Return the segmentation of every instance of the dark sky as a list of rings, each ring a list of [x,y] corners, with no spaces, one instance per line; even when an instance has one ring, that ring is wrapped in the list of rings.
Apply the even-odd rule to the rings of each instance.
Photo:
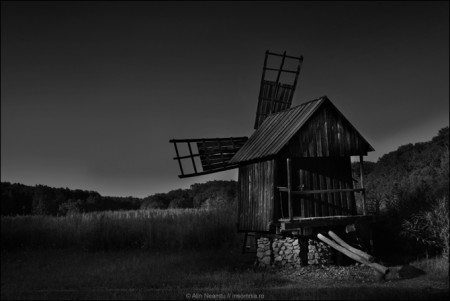
[[[403,144],[428,140],[449,122],[449,2],[245,2],[37,2],[2,2],[1,13],[1,181],[95,190],[104,195],[141,197],[214,179],[238,179],[236,170],[194,178],[178,179],[178,167],[169,138],[248,136],[252,134],[265,50],[305,56],[293,106],[326,94],[376,150],[366,158],[373,161]]]

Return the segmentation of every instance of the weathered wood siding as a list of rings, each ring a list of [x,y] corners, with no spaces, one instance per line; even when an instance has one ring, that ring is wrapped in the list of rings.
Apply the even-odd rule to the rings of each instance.
[[[370,147],[357,132],[354,128],[334,107],[331,103],[327,102],[320,107],[307,122],[290,140],[280,153],[284,157],[325,157],[340,156],[367,155],[367,151],[371,151]]]
[[[350,157],[330,157],[328,158],[300,158],[292,159],[293,178],[292,183],[293,190],[300,190],[301,185],[303,190],[349,189],[353,189],[353,184]],[[327,193],[304,195],[305,196],[293,195],[293,212],[294,216],[305,217],[314,217],[340,215],[352,215],[356,214],[356,206],[354,192],[337,192],[326,194]],[[286,192],[284,193],[281,202],[279,218],[288,217],[287,198]],[[278,174],[281,186],[287,187],[286,172],[286,168],[282,167],[280,159]]]
[[[274,159],[262,162],[247,165],[239,168],[239,192],[238,231],[269,231],[269,222],[273,220],[274,211],[274,185],[276,165]]]

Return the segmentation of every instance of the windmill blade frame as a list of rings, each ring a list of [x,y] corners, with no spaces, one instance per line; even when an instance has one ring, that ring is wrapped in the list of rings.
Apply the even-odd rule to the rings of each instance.
[[[286,55],[286,51],[282,54],[273,53],[273,52],[266,51],[265,56],[262,75],[259,95],[254,129],[258,129],[265,119],[271,114],[279,112],[290,108],[297,84],[303,60],[303,56],[297,57]],[[268,60],[270,56],[282,57],[279,68],[271,68],[267,66]],[[284,73],[288,73],[296,75],[293,82],[289,84],[280,82],[281,74]],[[295,70],[284,69],[286,59],[295,60],[297,61],[297,66]],[[267,71],[274,71],[278,73],[275,81],[267,79]]]
[[[209,174],[232,169],[237,168],[239,164],[230,164],[229,161],[245,143],[248,139],[248,137],[230,137],[226,138],[209,138],[187,139],[172,139],[168,142],[173,143],[175,149],[176,155],[173,159],[178,161],[180,172],[179,178],[185,178]],[[178,145],[183,144],[187,145],[188,153],[187,155],[180,155]],[[183,161],[189,161],[194,172],[185,173]],[[194,151],[192,143],[197,148],[197,152]]]

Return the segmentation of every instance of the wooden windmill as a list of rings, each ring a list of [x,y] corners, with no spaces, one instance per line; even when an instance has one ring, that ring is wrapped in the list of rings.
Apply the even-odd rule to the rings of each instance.
[[[247,141],[248,137],[230,137],[228,138],[211,138],[189,139],[172,139],[169,143],[173,143],[176,154],[175,158],[178,162],[181,174],[178,177],[183,178],[204,175],[227,170],[237,168],[239,164],[231,164],[230,161],[237,152]],[[269,115],[290,108],[300,72],[303,57],[295,57],[286,55],[286,52],[280,54],[272,53],[266,50],[260,88],[256,117],[253,129],[257,129]],[[279,68],[274,68],[268,67],[268,60],[272,57],[281,57],[281,63]],[[283,83],[280,81],[282,73],[290,73],[295,75],[293,82],[289,83]],[[289,70],[283,69],[287,60],[293,60],[297,62],[297,66],[296,70]],[[180,155],[178,145],[186,143],[189,153],[185,155]],[[271,72],[276,72],[276,80],[269,80],[267,74]],[[186,173],[183,167],[187,163],[193,172]],[[192,144],[196,144],[198,152],[194,153]],[[195,158],[200,157],[200,164]]]
[[[370,145],[326,96],[321,97],[291,108],[292,101],[297,84],[303,58],[266,51],[258,100],[254,132],[250,138],[243,137],[186,139],[172,139],[176,154],[181,173],[180,178],[190,177],[239,168],[239,187],[238,230],[243,232],[278,233],[285,231],[295,232],[306,235],[316,227],[345,225],[366,220],[364,201],[362,207],[362,214],[358,215],[355,197],[355,193],[361,193],[363,202],[365,193],[361,176],[359,188],[355,187],[351,169],[351,156],[359,156],[362,164],[362,157],[374,149]],[[276,57],[282,60],[278,68],[268,67],[268,60]],[[282,82],[282,74],[291,74],[291,82]],[[288,59],[295,63],[296,68],[290,69],[285,67]],[[178,146],[183,144],[187,154],[180,154]],[[185,172],[183,166],[188,162],[191,172]],[[269,79],[268,73],[272,73],[272,79]]]

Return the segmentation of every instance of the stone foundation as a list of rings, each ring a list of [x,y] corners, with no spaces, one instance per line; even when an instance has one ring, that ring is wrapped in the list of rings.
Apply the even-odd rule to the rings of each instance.
[[[268,238],[262,237],[257,240],[257,262],[258,266],[262,267],[271,266],[287,266],[300,267],[301,263],[300,258],[300,246],[299,242],[297,238],[274,238],[272,241]]]
[[[274,266],[286,266],[301,267],[300,254],[300,246],[298,238],[292,238],[278,239],[274,238],[272,245],[272,248],[274,256]]]
[[[272,261],[271,254],[272,256],[271,244],[269,238],[263,237],[262,237],[257,240],[257,261],[258,265],[262,267],[269,266],[271,266],[270,265]]]
[[[256,264],[260,267],[301,267],[302,264],[300,255],[301,249],[299,238],[289,238],[291,237],[269,239],[268,237],[262,237],[257,240],[257,259]],[[309,239],[307,245],[305,240],[302,248],[304,248],[304,257],[306,252],[306,245],[308,249],[307,254],[307,265],[328,265],[333,264],[333,252],[331,247],[320,241]]]
[[[333,255],[331,247],[320,241],[309,239],[308,242],[308,254],[307,256],[309,265],[328,265],[333,264],[332,255]]]

